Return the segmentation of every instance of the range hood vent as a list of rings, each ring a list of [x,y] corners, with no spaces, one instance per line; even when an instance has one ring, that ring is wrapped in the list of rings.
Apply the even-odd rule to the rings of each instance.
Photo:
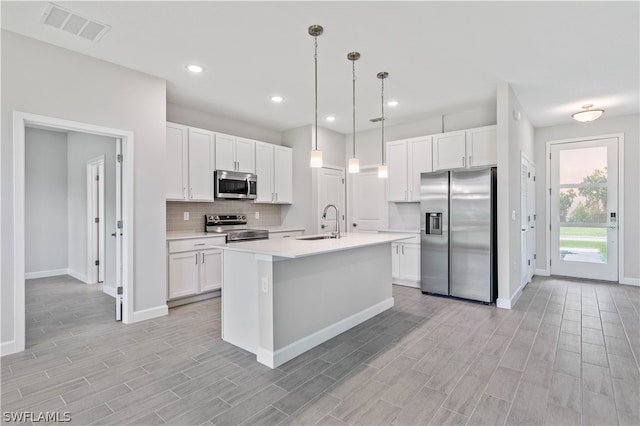
[[[41,18],[41,22],[45,24],[78,36],[91,41],[97,42],[109,31],[111,27],[98,21],[85,18],[67,9],[61,7],[53,3],[49,3],[45,9]]]

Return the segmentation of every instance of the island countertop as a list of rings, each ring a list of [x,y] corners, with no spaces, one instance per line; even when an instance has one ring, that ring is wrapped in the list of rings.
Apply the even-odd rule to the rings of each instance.
[[[236,242],[219,246],[221,249],[234,251],[268,255],[285,258],[298,258],[375,245],[411,238],[411,234],[389,233],[382,233],[378,234],[370,233],[343,233],[339,239],[308,240],[293,238],[270,240],[260,240],[241,242]],[[307,238],[307,235],[300,238]]]

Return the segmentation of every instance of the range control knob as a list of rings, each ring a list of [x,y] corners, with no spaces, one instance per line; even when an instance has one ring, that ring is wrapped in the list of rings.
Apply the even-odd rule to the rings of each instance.
[[[212,220],[218,222],[220,220],[219,216],[215,215],[216,216],[212,216]]]
[[[239,220],[244,221],[246,220],[246,216],[242,215],[240,215],[239,218]]]

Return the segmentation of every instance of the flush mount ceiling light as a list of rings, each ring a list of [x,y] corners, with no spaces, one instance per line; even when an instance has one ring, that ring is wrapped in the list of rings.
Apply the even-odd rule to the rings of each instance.
[[[318,46],[317,41],[317,37],[323,34],[323,27],[319,25],[311,25],[308,29],[309,35],[313,36],[315,49],[314,58],[314,72],[315,80],[314,92],[315,96],[314,111],[314,139],[313,141],[315,145],[310,154],[310,166],[313,168],[319,168],[323,166],[322,151],[318,150],[317,143],[318,143],[317,106],[318,91],[317,88],[318,79],[317,54]]]
[[[381,72],[377,74],[377,78],[381,80],[381,128],[382,162],[378,169],[378,178],[388,178],[388,169],[385,163],[385,156],[384,133],[384,120],[385,122],[384,113],[384,80],[390,75],[386,72]]]
[[[388,106],[393,107],[397,106],[400,103],[396,100],[392,100],[387,103]]]
[[[582,106],[583,111],[572,114],[572,119],[573,117],[576,121],[583,122],[590,122],[595,120],[602,116],[605,110],[601,109],[591,109],[593,106],[593,104],[586,104]]]
[[[336,120],[336,117],[331,115],[329,116],[325,117],[326,121],[332,122]]]
[[[360,53],[356,52],[350,52],[347,56],[348,60],[352,61],[352,99],[353,121],[352,133],[353,153],[353,158],[349,159],[348,166],[348,173],[359,173],[359,161],[356,157],[356,129],[355,125],[356,121],[356,86],[355,63],[360,57]]]
[[[271,97],[272,102],[277,103],[279,103],[283,101],[285,99],[281,96],[275,95]]]
[[[193,73],[202,73],[204,70],[205,69],[201,66],[196,64],[188,64],[186,67],[187,70]]]

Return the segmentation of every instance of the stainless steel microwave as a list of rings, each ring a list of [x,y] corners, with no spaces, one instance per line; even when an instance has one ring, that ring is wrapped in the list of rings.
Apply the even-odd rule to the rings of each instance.
[[[214,174],[214,178],[215,198],[222,199],[255,199],[257,196],[257,175],[251,173],[247,173],[231,171],[216,170]]]

